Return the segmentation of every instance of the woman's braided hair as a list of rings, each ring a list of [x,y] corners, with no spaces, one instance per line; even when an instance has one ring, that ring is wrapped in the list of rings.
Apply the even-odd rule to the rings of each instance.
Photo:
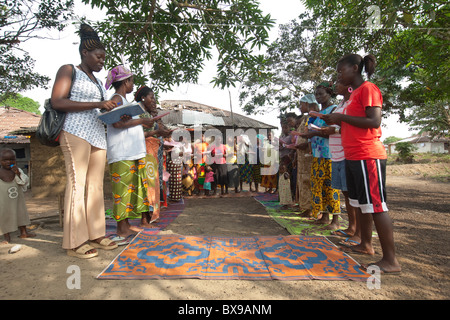
[[[88,25],[83,23],[80,27],[79,33],[80,37],[80,44],[79,49],[80,55],[85,48],[88,51],[92,51],[98,49],[106,50],[105,49],[105,48],[99,37],[97,33],[92,27]]]

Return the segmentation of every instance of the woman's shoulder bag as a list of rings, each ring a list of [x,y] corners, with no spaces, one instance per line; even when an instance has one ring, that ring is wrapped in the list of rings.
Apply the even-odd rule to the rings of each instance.
[[[48,146],[53,147],[59,146],[59,139],[60,133],[64,124],[66,113],[61,111],[58,111],[53,108],[51,104],[51,99],[47,99],[44,104],[45,111],[42,116],[39,124],[37,128],[36,135],[41,144]],[[72,88],[75,77],[75,68],[72,64],[72,79],[71,86],[69,92],[68,98],[70,98]]]

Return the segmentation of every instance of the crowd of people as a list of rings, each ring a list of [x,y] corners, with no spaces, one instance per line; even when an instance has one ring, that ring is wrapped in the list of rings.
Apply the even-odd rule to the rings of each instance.
[[[98,255],[97,249],[113,250],[129,236],[158,221],[161,209],[167,206],[169,201],[180,201],[183,196],[214,195],[220,185],[220,195],[227,194],[232,187],[235,193],[242,192],[244,183],[249,184],[249,191],[277,193],[281,206],[291,208],[303,216],[313,217],[336,234],[347,237],[347,246],[353,252],[373,254],[372,239],[372,223],[375,223],[383,251],[383,259],[376,264],[385,272],[398,272],[400,268],[395,256],[392,224],[387,212],[385,185],[386,152],[380,141],[380,132],[382,97],[380,91],[374,84],[363,79],[362,70],[370,77],[374,73],[375,61],[373,56],[362,57],[356,54],[344,56],[337,64],[337,80],[335,84],[324,82],[317,86],[314,93],[305,95],[300,101],[300,116],[290,112],[281,117],[282,134],[276,139],[269,130],[267,136],[257,134],[256,144],[244,134],[224,142],[221,135],[198,139],[192,143],[183,138],[173,140],[173,131],[160,120],[153,120],[158,113],[155,95],[150,87],[142,86],[134,93],[134,100],[145,108],[145,113],[136,117],[123,116],[120,121],[106,127],[98,117],[101,112],[108,111],[128,102],[126,96],[134,90],[134,74],[122,65],[109,70],[105,85],[93,75],[103,68],[106,55],[105,49],[96,32],[88,25],[82,24],[80,30],[80,48],[81,63],[75,67],[75,77],[72,84],[72,66],[63,65],[57,73],[51,97],[53,108],[67,113],[60,139],[60,146],[64,156],[67,182],[65,191],[63,245],[68,255],[80,258],[90,258]],[[105,214],[103,184],[106,161],[110,172],[114,205],[113,216],[117,223],[117,238],[111,239],[105,236]],[[14,166],[14,154],[4,150],[1,154],[0,191],[11,193],[4,183],[15,183],[19,187],[25,184],[26,176]],[[23,237],[31,236],[23,225],[29,223],[22,207],[18,207],[15,220],[7,220],[3,208],[0,215],[0,230],[8,241],[12,225],[19,226]],[[346,230],[339,229],[340,191],[344,195],[349,224]],[[278,167],[261,160],[261,154],[277,160]],[[139,228],[130,224],[129,219],[141,219]],[[111,88],[115,91],[109,99],[105,99],[106,91]],[[337,105],[332,102],[336,95],[344,97]],[[246,156],[238,162],[239,155]]]

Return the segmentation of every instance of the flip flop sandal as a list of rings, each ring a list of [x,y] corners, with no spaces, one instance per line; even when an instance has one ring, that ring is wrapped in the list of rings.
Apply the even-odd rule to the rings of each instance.
[[[351,236],[349,235],[343,230],[336,230],[334,231],[330,234],[337,236],[343,237],[347,237],[347,238]]]
[[[347,238],[343,241],[340,241],[339,244],[341,245],[349,248],[356,245],[359,245],[360,243],[354,240],[349,239],[351,238]]]
[[[95,248],[87,244],[85,244],[81,246],[76,250],[70,249],[67,250],[67,255],[69,256],[76,257],[82,259],[87,259],[92,258],[98,256],[98,252],[96,251],[97,252],[87,254],[87,252]]]
[[[99,243],[94,241],[90,241],[90,244],[92,247],[107,250],[112,250],[117,248],[118,246],[117,242],[115,245],[111,245],[114,241],[110,239],[106,238],[103,238]]]
[[[129,241],[124,237],[120,236],[116,236],[110,239],[110,240],[114,242],[119,246],[121,246],[129,244]]]

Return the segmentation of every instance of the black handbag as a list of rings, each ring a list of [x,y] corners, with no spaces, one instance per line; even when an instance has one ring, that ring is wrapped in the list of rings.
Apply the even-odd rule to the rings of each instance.
[[[40,143],[47,146],[54,147],[59,146],[59,137],[63,126],[65,121],[66,113],[58,110],[54,110],[51,104],[51,99],[47,99],[44,104],[45,111],[42,116],[36,132],[36,136]],[[72,64],[72,79],[71,86],[69,92],[68,98],[70,98],[72,88],[75,77],[75,68]]]

